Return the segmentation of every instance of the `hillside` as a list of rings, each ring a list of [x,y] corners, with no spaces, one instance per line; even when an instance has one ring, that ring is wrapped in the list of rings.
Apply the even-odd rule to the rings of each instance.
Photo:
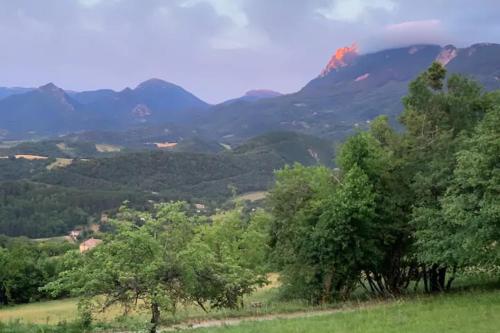
[[[209,117],[200,121],[197,128],[204,135],[226,139],[228,141],[236,141],[270,131],[279,130],[291,130],[340,140],[353,131],[354,128],[361,126],[381,114],[388,115],[395,120],[402,110],[401,98],[406,94],[408,83],[435,61],[443,62],[450,73],[462,73],[479,81],[488,89],[500,89],[500,44],[478,44],[462,49],[458,49],[452,46],[441,47],[436,45],[418,45],[366,54],[357,54],[355,49],[349,51],[348,58],[336,59],[343,52],[337,52],[321,74],[296,93],[259,101],[215,106]]]
[[[134,89],[127,88],[119,92],[111,90],[103,90],[80,92],[67,92],[51,83],[23,93],[12,94],[0,100],[0,138],[32,138],[52,136],[74,132],[93,130],[118,130],[129,129],[137,125],[187,121],[197,117],[203,110],[207,109],[209,105],[177,85],[157,79],[151,79],[140,84]]]
[[[233,195],[232,187],[239,193],[265,190],[273,183],[274,171],[294,162],[299,162],[306,165],[323,164],[331,165],[334,155],[333,144],[324,140],[300,134],[281,132],[258,137],[232,150],[223,150],[218,153],[148,150],[88,159],[75,159],[71,164],[61,167],[47,168],[55,159],[32,161],[21,159],[0,159],[0,234],[46,237],[65,233],[74,226],[97,220],[101,212],[115,209],[125,200],[138,207],[165,200],[186,200],[191,202],[218,203],[224,202]],[[207,144],[197,147],[195,141],[190,141],[190,149],[201,148],[209,151]],[[47,153],[52,153],[53,145],[43,146]]]
[[[117,91],[107,89],[79,92],[67,92],[51,84],[32,90],[25,90],[1,88],[0,93],[7,97],[0,99],[0,138],[20,139],[44,137],[70,133],[74,139],[112,144],[142,146],[146,143],[179,141],[183,138],[197,137],[207,141],[220,142],[231,145],[240,144],[252,137],[271,131],[295,131],[341,141],[356,128],[364,126],[376,116],[387,113],[394,121],[402,110],[401,98],[407,91],[407,84],[434,61],[439,61],[445,65],[449,73],[462,73],[479,81],[489,90],[500,88],[500,45],[483,43],[464,48],[457,48],[451,45],[443,47],[436,45],[417,45],[365,54],[359,54],[356,45],[338,49],[327,63],[324,70],[296,93],[285,95],[266,90],[254,90],[241,97],[213,106],[209,105],[181,87],[158,79],[151,79],[140,84],[136,87]],[[100,136],[100,140],[94,140],[96,136]]]

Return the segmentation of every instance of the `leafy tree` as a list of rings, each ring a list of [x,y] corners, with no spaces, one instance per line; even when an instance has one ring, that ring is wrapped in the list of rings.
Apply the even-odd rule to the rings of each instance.
[[[447,190],[453,182],[454,170],[457,165],[456,153],[460,150],[463,138],[468,135],[488,110],[492,108],[494,103],[488,95],[483,93],[480,86],[473,81],[457,75],[450,76],[445,84],[445,71],[437,64],[433,64],[429,70],[421,75],[410,84],[409,92],[404,100],[405,108],[401,119],[407,130],[403,137],[405,147],[404,158],[410,181],[410,187],[414,197],[414,207],[411,213],[411,222],[417,238],[416,258],[424,259],[420,254],[427,240],[426,238],[418,238],[437,230],[445,221],[445,216],[441,202]],[[421,264],[425,285],[432,291],[444,290],[446,286],[446,273],[449,267],[450,261],[425,261]],[[434,259],[440,258],[440,254],[434,252]],[[435,237],[445,237],[445,234],[439,233]],[[456,265],[452,264],[451,268],[455,271]],[[445,248],[439,249],[434,246],[435,250],[441,251]],[[433,256],[427,255],[426,260]]]
[[[115,231],[103,244],[81,256],[77,254],[71,254],[67,256],[68,263],[67,268],[60,276],[59,280],[47,285],[46,289],[56,294],[68,289],[74,294],[84,296],[83,300],[87,305],[81,307],[92,310],[104,310],[117,303],[122,305],[126,313],[141,300],[143,306],[149,308],[151,315],[151,332],[155,332],[160,321],[161,309],[175,311],[176,304],[180,301],[182,284],[181,277],[175,251],[181,251],[182,241],[172,236],[180,236],[179,228],[184,229],[185,224],[192,223],[180,210],[182,204],[176,203],[157,206],[156,214],[144,212],[139,212],[123,207],[114,223]]]
[[[498,262],[498,164],[498,108],[500,97],[499,93],[485,94],[475,82],[458,75],[446,76],[446,69],[440,63],[435,63],[410,84],[408,95],[404,99],[405,109],[400,119],[407,129],[402,134],[393,130],[384,116],[374,119],[369,132],[357,133],[344,143],[337,159],[340,170],[333,170],[295,166],[278,172],[276,182],[269,199],[274,218],[271,229],[271,245],[273,257],[282,271],[285,287],[295,295],[315,301],[328,301],[336,295],[347,294],[359,282],[367,281],[372,291],[381,294],[397,294],[407,288],[412,280],[417,283],[423,279],[427,291],[442,291],[451,286],[454,274],[447,280],[447,272],[466,266]]]
[[[113,227],[103,243],[96,248],[81,255],[77,253],[70,253],[65,256],[64,269],[57,280],[47,285],[44,289],[56,295],[69,291],[75,295],[82,295],[82,317],[87,323],[91,318],[91,313],[98,310],[102,311],[114,304],[121,304],[126,312],[139,305],[148,309],[151,315],[150,332],[156,332],[163,310],[175,313],[178,303],[194,301],[205,310],[205,303],[215,307],[236,307],[241,296],[253,290],[255,285],[264,282],[256,263],[262,259],[253,249],[244,247],[249,244],[246,236],[256,231],[251,221],[248,225],[243,224],[240,211],[224,213],[213,217],[213,224],[208,224],[202,219],[188,216],[183,201],[157,205],[153,211],[139,212],[123,206],[116,219],[112,221]]]
[[[321,290],[322,282],[316,273],[318,269],[318,260],[310,257],[315,250],[312,236],[321,211],[322,201],[330,195],[339,181],[339,175],[324,167],[305,167],[296,163],[294,166],[288,166],[276,173],[276,182],[268,197],[273,217],[270,232],[271,259],[276,268],[280,270],[283,284],[286,293],[292,297],[297,297],[307,299],[313,302],[318,302],[321,298]]]
[[[498,245],[500,238],[500,207],[498,203],[500,192],[500,107],[496,107],[487,113],[485,117],[477,126],[474,132],[463,141],[463,147],[456,155],[457,163],[451,183],[441,201],[442,207],[440,218],[442,223],[434,223],[431,218],[425,219],[421,217],[421,221],[424,225],[417,230],[417,245],[419,249],[419,256],[423,262],[440,262],[452,267],[462,267],[480,265],[492,266],[498,264],[500,260],[500,249]]]
[[[242,302],[242,296],[253,291],[255,287],[266,282],[265,274],[265,261],[267,253],[267,228],[269,221],[269,215],[260,210],[252,214],[249,221],[245,220],[240,206],[232,210],[218,214],[212,217],[212,224],[200,226],[198,231],[183,254],[188,294],[191,299],[206,311],[205,302],[215,308],[238,308]]]
[[[361,272],[374,266],[375,262],[381,255],[377,248],[374,225],[375,215],[375,194],[366,174],[355,164],[346,174],[336,191],[326,201],[312,236],[318,259],[318,267],[322,282],[322,302],[330,301],[332,296],[339,294],[347,296],[354,287],[360,277]]]
[[[39,289],[57,276],[60,268],[60,255],[72,248],[71,244],[59,244],[54,242],[38,243],[33,242],[26,239],[5,239],[0,244],[0,279],[0,305],[33,302],[47,297],[48,295]]]

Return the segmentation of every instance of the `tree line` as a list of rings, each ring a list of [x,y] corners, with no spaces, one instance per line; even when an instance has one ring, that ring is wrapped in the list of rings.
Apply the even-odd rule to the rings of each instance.
[[[400,119],[405,128],[403,132],[396,131],[384,115],[374,120],[369,131],[357,133],[343,144],[337,159],[338,168],[291,166],[278,172],[276,183],[269,197],[273,218],[270,240],[272,257],[281,269],[286,288],[289,293],[318,303],[348,296],[358,285],[379,295],[400,294],[410,286],[417,287],[421,282],[427,292],[439,292],[450,288],[458,271],[470,267],[497,267],[500,262],[500,92],[485,93],[478,84],[462,76],[452,75],[446,79],[446,69],[438,63],[434,64],[410,84],[408,94],[404,99],[404,111]]]

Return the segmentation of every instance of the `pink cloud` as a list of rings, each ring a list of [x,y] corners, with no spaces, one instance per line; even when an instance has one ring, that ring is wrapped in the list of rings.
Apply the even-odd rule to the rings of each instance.
[[[400,45],[421,44],[425,44],[429,43],[436,44],[447,43],[447,35],[441,21],[436,19],[429,19],[431,20],[408,21],[387,25],[383,29],[382,34],[382,39],[387,43]]]

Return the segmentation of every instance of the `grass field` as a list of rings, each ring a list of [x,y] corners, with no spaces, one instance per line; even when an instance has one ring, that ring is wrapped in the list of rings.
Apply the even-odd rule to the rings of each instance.
[[[411,333],[449,332],[458,333],[500,333],[500,291],[491,291],[489,292],[468,292],[446,295],[421,297],[384,303],[361,309],[311,317],[282,320],[278,319],[268,321],[250,322],[244,322],[236,326],[196,329],[196,333],[258,333],[262,332],[271,333],[295,332],[307,333]]]
[[[377,300],[367,300],[366,296],[353,298],[350,302],[333,304],[326,307],[313,307],[301,301],[283,301],[279,297],[277,274],[270,274],[271,284],[261,288],[245,299],[246,308],[237,310],[222,310],[205,313],[198,307],[190,305],[179,307],[175,317],[165,312],[162,319],[164,325],[175,325],[180,328],[222,326],[228,326],[198,329],[195,332],[207,333],[300,332],[309,333],[336,332],[340,333],[355,332],[411,332],[482,332],[486,333],[500,332],[500,291],[498,282],[489,280],[474,280],[457,287],[458,291],[444,295],[426,296],[418,293],[401,299]],[[0,332],[16,333],[21,332],[66,332],[56,330],[66,326],[67,332],[74,332],[68,326],[55,325],[66,322],[71,323],[77,319],[77,299],[67,299],[7,307],[0,309]],[[149,314],[144,312],[135,312],[126,318],[116,319],[122,312],[118,307],[99,315],[97,321],[109,326],[118,327],[120,332],[140,332],[131,328],[148,322]],[[258,303],[260,307],[252,307],[251,303]],[[30,323],[42,326],[29,326]],[[2,323],[7,325],[2,328]],[[285,317],[289,319],[278,319]]]
[[[17,320],[21,320],[25,322],[45,324],[54,324],[66,320],[70,320],[76,318],[77,310],[77,306],[76,308],[77,301],[73,299],[68,299],[66,300],[48,301],[39,303],[35,303],[4,308],[0,310],[0,321],[7,322]]]
[[[270,284],[259,289],[244,299],[247,306],[243,309],[234,310],[226,309],[209,311],[209,313],[204,312],[199,306],[191,305],[179,306],[175,317],[167,313],[163,313],[163,321],[167,323],[175,323],[183,321],[196,321],[210,319],[219,319],[235,317],[242,317],[281,312],[290,312],[303,310],[310,307],[305,302],[297,301],[284,301],[278,300],[278,282],[277,274],[269,274]],[[78,299],[69,299],[49,301],[14,306],[10,307],[0,308],[0,321],[6,322],[18,320],[25,323],[46,324],[56,324],[62,321],[72,322],[77,318],[77,309]],[[115,307],[100,315],[98,319],[104,321],[111,321],[121,314],[121,308]],[[144,313],[140,309],[133,315],[139,319],[147,320],[148,312]],[[261,307],[255,308],[250,305],[253,303],[262,303]]]
[[[254,202],[260,200],[265,199],[268,193],[265,191],[258,191],[254,192],[251,192],[243,194],[238,196],[237,199]]]

